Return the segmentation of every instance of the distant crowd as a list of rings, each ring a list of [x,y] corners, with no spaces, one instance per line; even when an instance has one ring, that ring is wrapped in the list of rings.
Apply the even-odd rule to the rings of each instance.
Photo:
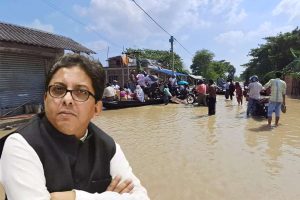
[[[272,118],[272,113],[275,112],[275,126],[278,126],[279,121],[281,112],[286,112],[286,104],[285,100],[286,88],[286,84],[282,79],[281,81],[282,76],[282,72],[275,72],[275,79],[271,79],[263,86],[259,81],[258,76],[254,75],[250,77],[249,81],[245,82],[243,88],[241,86],[239,82],[235,82],[235,85],[231,79],[226,82],[224,87],[225,89],[225,99],[233,100],[234,93],[236,93],[236,98],[239,106],[243,104],[243,97],[245,97],[248,102],[247,106],[246,115],[248,116],[265,115],[268,119],[268,125],[271,126]]]
[[[129,81],[123,86],[125,87],[120,87],[117,80],[113,80],[112,83],[107,83],[103,95],[103,101],[116,101],[137,100],[143,102],[147,100],[152,99],[164,98],[166,105],[170,97],[175,94],[172,94],[177,86],[177,81],[176,76],[170,76],[167,80],[163,80],[159,79],[159,74],[149,74],[144,71],[142,71],[136,74],[135,70],[132,70],[129,76]]]
[[[103,95],[103,101],[121,101],[136,100],[142,102],[144,102],[150,99],[163,99],[166,106],[172,98],[178,98],[182,100],[187,99],[188,95],[191,95],[199,105],[208,106],[208,115],[215,115],[216,111],[216,94],[220,91],[220,87],[216,85],[213,80],[209,80],[206,82],[203,80],[198,80],[196,85],[189,86],[190,84],[185,81],[178,81],[175,75],[167,77],[165,80],[161,80],[158,74],[148,74],[144,71],[137,73],[133,69],[129,76],[128,82],[122,87],[119,86],[117,80],[112,81],[112,83],[107,83]],[[232,100],[235,95],[239,106],[243,104],[244,97],[248,101],[246,115],[248,116],[261,115],[259,114],[265,115],[268,119],[268,124],[271,125],[272,117],[272,113],[275,112],[275,125],[278,125],[280,110],[285,110],[285,103],[286,83],[280,79],[282,74],[279,72],[276,73],[276,79],[272,79],[263,86],[259,81],[258,77],[254,75],[247,81],[242,84],[238,81],[234,82],[232,79],[228,79],[223,85],[225,98],[227,100]],[[261,98],[261,94],[266,96],[270,96],[270,98]],[[268,102],[268,106],[264,105]]]

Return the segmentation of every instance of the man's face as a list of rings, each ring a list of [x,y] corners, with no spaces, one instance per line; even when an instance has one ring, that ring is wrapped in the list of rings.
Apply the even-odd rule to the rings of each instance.
[[[61,132],[67,135],[74,135],[78,138],[80,138],[84,135],[88,125],[90,121],[93,117],[101,112],[102,104],[100,100],[96,105],[94,97],[89,96],[88,100],[83,102],[75,101],[72,97],[69,91],[64,97],[60,98],[54,98],[47,92],[44,97],[45,111],[47,117],[51,124],[57,129]],[[49,85],[56,85],[63,86],[70,90],[78,89],[87,90],[93,94],[96,94],[92,86],[92,80],[79,66],[75,66],[70,68],[62,68],[57,71],[53,76],[49,84]]]

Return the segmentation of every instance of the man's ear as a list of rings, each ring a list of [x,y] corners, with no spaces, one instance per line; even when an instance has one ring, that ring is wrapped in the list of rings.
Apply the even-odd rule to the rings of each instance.
[[[99,116],[102,110],[102,101],[98,101],[95,105],[95,112],[94,116]]]
[[[46,100],[47,96],[47,92],[45,92],[44,95],[44,102]]]

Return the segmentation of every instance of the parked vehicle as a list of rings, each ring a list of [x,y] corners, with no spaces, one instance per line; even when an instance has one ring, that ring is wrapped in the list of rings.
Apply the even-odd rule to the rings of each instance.
[[[251,116],[265,116],[263,117],[267,118],[268,107],[269,101],[269,96],[263,96],[269,94],[269,92],[264,90],[261,93],[262,97],[261,99],[257,101],[251,114]],[[243,95],[245,96],[247,102],[249,100],[249,96],[247,92],[248,92],[247,88],[246,88]]]
[[[266,118],[267,118],[268,107],[269,101],[269,97],[266,97],[261,99],[256,103],[254,112],[251,114],[254,116],[262,116]]]
[[[216,94],[220,94],[224,95],[226,90],[225,89],[222,85],[222,87],[220,86],[216,86]]]
[[[195,90],[194,89],[190,90],[180,90],[178,87],[177,90],[175,94],[178,99],[182,100],[186,100],[188,104],[193,104],[195,102],[196,98]]]

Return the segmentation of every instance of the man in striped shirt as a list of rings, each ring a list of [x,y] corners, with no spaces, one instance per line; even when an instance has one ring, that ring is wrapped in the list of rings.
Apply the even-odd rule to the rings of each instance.
[[[263,86],[267,89],[267,88],[271,87],[271,96],[269,100],[268,113],[268,125],[271,126],[272,117],[272,113],[275,112],[275,126],[278,126],[278,121],[279,123],[281,105],[283,104],[285,107],[285,101],[286,87],[286,83],[282,80],[280,79],[282,75],[282,73],[281,72],[277,72],[275,73],[276,79],[272,79],[267,83]]]

